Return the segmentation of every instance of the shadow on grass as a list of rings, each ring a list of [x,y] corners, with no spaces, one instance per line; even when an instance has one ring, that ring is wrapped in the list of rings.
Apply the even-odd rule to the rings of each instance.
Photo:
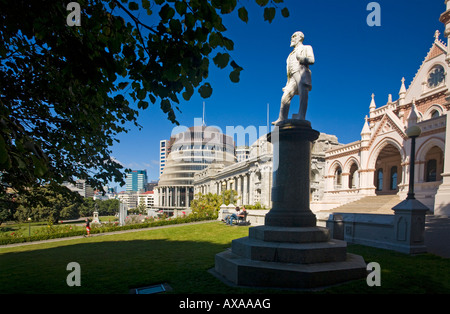
[[[174,294],[230,294],[253,293],[299,293],[298,291],[250,289],[227,286],[208,272],[214,265],[214,256],[230,247],[230,242],[226,240],[221,242],[212,240],[197,241],[161,239],[139,239],[112,241],[105,239],[100,240],[93,238],[67,242],[56,247],[42,248],[0,254],[0,293],[7,294],[128,294],[130,288],[140,287],[163,283],[169,284]],[[329,288],[318,293],[450,293],[450,260],[429,254],[414,256],[357,245],[350,245],[349,252],[364,256],[366,262],[378,262],[381,267],[381,287],[368,287],[364,279]],[[67,265],[72,262],[79,263],[81,270],[81,286],[68,287],[66,280],[72,270],[67,270]]]
[[[214,255],[226,249],[227,245],[209,242],[187,241],[170,241],[165,239],[157,240],[140,240],[105,242],[81,243],[23,252],[7,253],[2,254],[0,258],[0,293],[37,293],[41,294],[54,293],[72,293],[91,294],[128,293],[131,287],[137,287],[166,282],[173,288],[173,293],[222,293],[230,290],[206,271],[214,265]],[[65,281],[72,269],[66,271],[67,265],[72,262],[80,264],[81,286],[69,287]]]

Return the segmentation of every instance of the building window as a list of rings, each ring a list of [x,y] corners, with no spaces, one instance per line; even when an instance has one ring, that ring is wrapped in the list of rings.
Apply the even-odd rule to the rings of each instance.
[[[391,190],[395,190],[397,189],[398,181],[398,175],[397,166],[393,166],[391,169],[390,188]]]
[[[427,81],[428,86],[430,89],[433,88],[440,86],[444,81],[445,77],[445,72],[444,68],[440,65],[437,65],[431,70],[428,76]]]
[[[381,167],[379,170],[378,168],[376,179],[377,180],[376,189],[378,191],[382,191],[383,189],[383,170]]]
[[[358,169],[358,168],[356,164],[352,164],[351,169],[350,167],[349,184],[349,188],[352,189],[357,188],[359,187]]]
[[[429,182],[433,182],[437,181],[437,176],[436,178],[437,170],[437,163],[436,159],[429,159],[426,165],[426,181]]]
[[[431,118],[436,118],[440,116],[440,114],[438,110],[434,110],[431,114]]]
[[[334,181],[335,179],[334,186],[335,184],[335,189],[340,189],[342,184],[342,170],[339,166],[335,172],[335,176]]]

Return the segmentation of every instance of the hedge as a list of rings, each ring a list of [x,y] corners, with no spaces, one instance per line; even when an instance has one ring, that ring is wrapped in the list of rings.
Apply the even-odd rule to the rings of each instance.
[[[126,225],[122,226],[114,225],[101,226],[97,227],[93,226],[90,233],[93,234],[121,231],[125,230],[140,229],[163,226],[168,225],[188,223],[200,221],[213,220],[217,218],[217,217],[199,214],[193,214],[181,217],[173,218],[161,219],[143,223]],[[86,230],[79,230],[77,231],[71,231],[60,233],[43,234],[25,237],[14,237],[0,238],[0,245],[30,242],[37,241],[78,236],[86,235]]]

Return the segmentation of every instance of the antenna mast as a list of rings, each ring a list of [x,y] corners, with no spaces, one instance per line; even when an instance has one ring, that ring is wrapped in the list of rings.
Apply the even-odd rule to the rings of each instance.
[[[203,113],[202,122],[202,126],[205,126],[205,102],[203,102]]]

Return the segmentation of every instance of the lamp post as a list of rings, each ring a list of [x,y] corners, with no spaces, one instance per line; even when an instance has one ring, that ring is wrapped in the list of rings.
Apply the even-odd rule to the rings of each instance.
[[[415,155],[415,139],[421,135],[421,128],[414,124],[407,129],[406,132],[407,136],[411,139],[410,166],[409,189],[406,199],[392,208],[395,212],[394,219],[395,219],[394,223],[395,229],[394,233],[396,236],[392,243],[395,248],[396,245],[398,250],[408,254],[412,254],[423,253],[427,251],[425,243],[425,226],[426,214],[428,211],[428,207],[415,198],[414,191]]]
[[[31,235],[31,219],[29,216],[28,219],[27,218],[29,225],[29,238]]]
[[[406,133],[409,138],[411,138],[411,142],[410,163],[410,171],[409,184],[409,188],[407,196],[407,199],[415,199],[414,187],[415,165],[415,142],[416,138],[420,136],[421,132],[420,126],[414,125],[406,129]]]

